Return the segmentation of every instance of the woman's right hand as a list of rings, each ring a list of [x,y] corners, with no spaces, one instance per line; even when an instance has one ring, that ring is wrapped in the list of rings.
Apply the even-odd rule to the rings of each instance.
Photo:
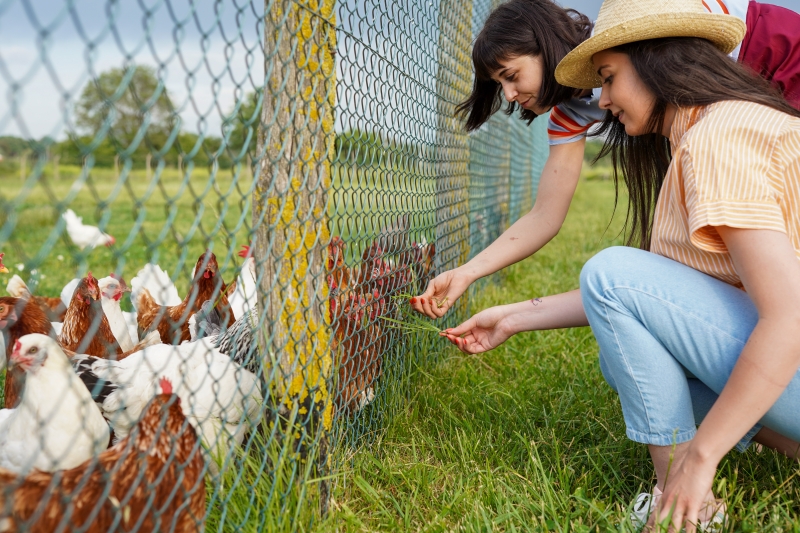
[[[440,318],[452,307],[457,299],[464,293],[471,283],[470,278],[457,268],[442,273],[429,282],[427,289],[423,294],[410,299],[409,303],[414,310],[427,316],[432,319]]]
[[[494,349],[515,334],[507,319],[513,306],[503,305],[489,308],[476,314],[460,325],[443,331],[440,335],[444,336],[464,353],[473,354],[485,352]]]

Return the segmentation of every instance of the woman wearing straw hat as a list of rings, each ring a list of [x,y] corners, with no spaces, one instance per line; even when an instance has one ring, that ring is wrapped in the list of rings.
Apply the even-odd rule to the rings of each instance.
[[[647,444],[656,470],[657,486],[636,500],[632,517],[639,521],[668,519],[678,528],[722,523],[725,508],[715,501],[711,485],[720,459],[734,446],[742,449],[755,440],[796,459],[800,453],[800,171],[800,114],[766,81],[724,56],[740,42],[746,28],[739,19],[707,13],[692,0],[605,0],[592,37],[565,56],[555,71],[560,84],[581,88],[602,86],[600,106],[611,113],[602,126],[607,133],[606,148],[616,160],[630,195],[631,242],[640,248],[617,247],[604,250],[587,262],[581,274],[580,294],[570,293],[485,310],[444,334],[464,352],[474,353],[493,348],[518,331],[590,324],[598,342],[602,374],[619,395],[629,439]]]
[[[598,105],[599,91],[576,89],[557,83],[553,73],[558,62],[570,51],[590,36],[591,24],[588,18],[573,10],[565,10],[550,0],[511,0],[502,4],[491,13],[475,41],[472,54],[475,71],[475,80],[471,96],[457,109],[467,116],[466,128],[470,131],[477,129],[500,109],[503,97],[508,101],[507,114],[519,109],[521,119],[529,121],[550,110],[547,129],[550,152],[540,178],[536,201],[532,210],[522,217],[492,244],[465,265],[441,274],[430,283],[425,293],[411,300],[412,307],[432,318],[443,316],[472,282],[534,254],[557,234],[566,216],[580,175],[587,131],[606,114]],[[695,0],[708,10],[747,21],[747,32],[741,46],[734,49],[730,55],[760,73],[786,94],[796,107],[800,105],[800,15],[784,8],[740,0]]]

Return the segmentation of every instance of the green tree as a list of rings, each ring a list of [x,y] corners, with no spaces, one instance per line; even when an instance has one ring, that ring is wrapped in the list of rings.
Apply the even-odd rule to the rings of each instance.
[[[151,66],[133,65],[126,68],[115,68],[102,73],[84,87],[76,107],[76,124],[91,136],[99,131],[105,124],[110,123],[110,139],[119,148],[129,148],[142,127],[146,126],[146,145],[160,150],[167,141],[170,132],[175,125],[176,117],[173,105],[166,88],[158,78],[155,71]]]
[[[231,159],[242,158],[248,155],[254,158],[257,146],[258,128],[260,123],[262,106],[261,99],[263,89],[248,93],[238,102],[238,109],[236,105],[223,124],[223,131],[228,134],[227,151]]]

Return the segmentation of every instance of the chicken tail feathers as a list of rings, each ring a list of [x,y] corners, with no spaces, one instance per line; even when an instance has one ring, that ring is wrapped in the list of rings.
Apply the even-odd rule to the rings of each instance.
[[[175,286],[172,281],[168,273],[156,265],[147,263],[131,281],[131,300],[136,306],[141,294],[145,288],[157,305],[168,306],[174,306],[179,305],[182,301]]]
[[[21,298],[28,299],[32,296],[26,284],[21,277],[15,274],[12,277],[7,284],[6,289],[9,295],[16,298]]]

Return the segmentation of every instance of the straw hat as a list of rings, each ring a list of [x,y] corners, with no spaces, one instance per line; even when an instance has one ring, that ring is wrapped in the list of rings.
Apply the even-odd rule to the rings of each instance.
[[[735,16],[709,13],[702,5],[702,0],[605,0],[601,7],[592,36],[566,55],[555,70],[556,80],[562,85],[578,88],[592,88],[602,86],[592,62],[592,56],[596,53],[620,45],[637,41],[667,37],[700,37],[708,40],[725,53],[731,53],[743,39],[746,29],[745,23]]]

